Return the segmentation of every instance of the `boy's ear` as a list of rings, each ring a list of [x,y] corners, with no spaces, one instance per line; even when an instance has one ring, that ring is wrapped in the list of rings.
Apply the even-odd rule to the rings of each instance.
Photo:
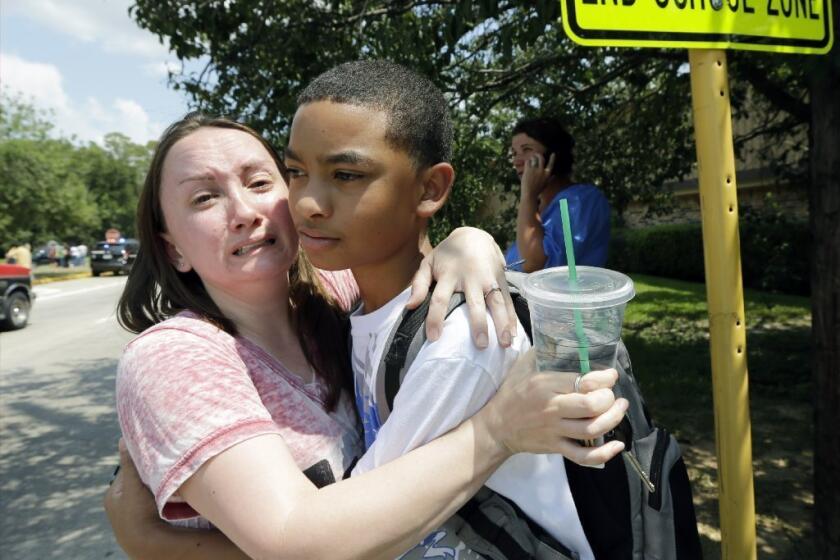
[[[422,193],[417,208],[417,214],[423,218],[431,218],[445,203],[451,191],[455,178],[455,169],[448,163],[438,163],[428,168],[423,172],[422,187]]]
[[[168,257],[170,262],[177,271],[180,272],[185,273],[190,271],[192,267],[186,259],[180,252],[171,240],[171,236],[167,233],[161,233],[159,234],[164,241]]]

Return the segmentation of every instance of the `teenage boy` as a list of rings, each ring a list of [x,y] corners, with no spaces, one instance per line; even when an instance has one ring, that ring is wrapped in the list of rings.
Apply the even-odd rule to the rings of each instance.
[[[521,325],[509,348],[503,348],[493,336],[484,350],[472,344],[465,306],[458,307],[446,320],[443,337],[432,343],[426,342],[408,370],[386,423],[380,421],[375,400],[376,376],[388,336],[401,316],[411,281],[429,244],[426,222],[445,204],[455,177],[451,164],[452,126],[444,96],[430,81],[401,66],[383,61],[360,61],[340,65],[319,76],[300,95],[285,156],[289,176],[290,208],[299,232],[300,242],[316,267],[331,270],[351,268],[359,286],[362,304],[351,316],[353,365],[357,405],[364,426],[367,451],[352,473],[356,475],[388,462],[447,431],[478,410],[496,392],[509,365],[530,346]],[[593,558],[570,493],[562,456],[518,454],[501,466],[486,485],[513,501],[550,534],[584,560]]]

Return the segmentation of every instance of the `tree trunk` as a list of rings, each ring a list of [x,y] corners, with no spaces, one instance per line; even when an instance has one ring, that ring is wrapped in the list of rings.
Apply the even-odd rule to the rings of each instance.
[[[814,534],[818,557],[824,560],[840,559],[840,106],[837,96],[840,91],[840,46],[836,40],[833,49],[815,68],[811,82],[811,146],[810,227],[813,237],[811,271],[812,331],[815,419],[814,478],[815,513]],[[840,12],[836,3],[833,16],[835,35],[840,29]]]

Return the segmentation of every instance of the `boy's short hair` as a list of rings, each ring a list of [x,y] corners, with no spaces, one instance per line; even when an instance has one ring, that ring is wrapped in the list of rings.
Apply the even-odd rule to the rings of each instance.
[[[386,113],[388,121],[385,139],[394,147],[408,152],[418,170],[442,162],[449,163],[452,155],[453,129],[446,101],[441,91],[427,78],[407,68],[387,60],[361,60],[338,65],[318,76],[302,91],[297,100],[298,106],[320,101],[348,104],[378,110]]]
[[[511,136],[523,133],[546,146],[546,154],[555,153],[555,159],[554,165],[551,175],[563,178],[571,173],[574,162],[573,150],[575,143],[573,138],[565,128],[559,119],[551,117],[539,117],[520,120],[513,128]]]

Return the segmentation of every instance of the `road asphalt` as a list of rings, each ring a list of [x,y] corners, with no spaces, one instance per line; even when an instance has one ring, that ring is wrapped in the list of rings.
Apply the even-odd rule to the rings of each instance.
[[[37,296],[28,326],[22,330],[0,333],[0,559],[74,559],[125,558],[113,538],[101,504],[101,498],[116,463],[119,432],[114,405],[114,380],[117,361],[124,345],[132,336],[117,325],[114,310],[126,278],[105,276],[35,286]]]

